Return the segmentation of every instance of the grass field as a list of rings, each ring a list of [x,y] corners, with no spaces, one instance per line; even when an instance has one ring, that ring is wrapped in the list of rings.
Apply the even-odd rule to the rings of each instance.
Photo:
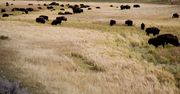
[[[0,40],[0,77],[11,81],[15,81],[19,83],[21,88],[25,88],[29,92],[33,94],[180,94],[180,47],[176,47],[169,45],[164,48],[162,47],[156,48],[147,44],[147,40],[154,36],[147,36],[144,31],[140,29],[140,25],[143,21],[146,25],[146,27],[155,26],[161,29],[161,34],[168,33],[175,34],[180,40],[180,19],[171,19],[172,14],[176,12],[179,13],[180,5],[172,5],[152,4],[138,3],[142,6],[139,9],[121,10],[115,6],[119,6],[126,3],[110,3],[89,2],[84,2],[92,7],[90,11],[85,9],[84,13],[65,16],[68,18],[68,22],[63,22],[62,25],[54,26],[50,25],[51,21],[57,17],[60,10],[53,11],[47,10],[43,6],[43,10],[37,10],[28,14],[14,13],[15,15],[5,18],[0,17],[0,35],[5,35],[10,38],[7,40]],[[33,8],[36,8],[38,3],[42,4],[46,3],[50,3],[50,1],[9,1],[15,4],[7,8],[4,5],[6,1],[0,1],[0,8],[6,8],[9,10],[14,7],[27,7],[27,3],[34,3]],[[35,22],[35,18],[42,14],[44,15],[48,15],[50,20],[45,24],[39,24]],[[130,27],[124,25],[124,21],[131,18],[134,22],[134,26]],[[110,27],[108,22],[112,19],[117,20],[117,25]],[[60,2],[59,3],[79,4],[83,2]],[[102,9],[95,9],[96,6],[100,6]],[[108,7],[110,4],[114,5],[115,7]],[[136,3],[127,3],[131,6]],[[68,11],[72,10],[66,9]]]

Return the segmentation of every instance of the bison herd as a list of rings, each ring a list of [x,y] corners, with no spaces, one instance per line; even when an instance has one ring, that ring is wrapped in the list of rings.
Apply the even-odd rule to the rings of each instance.
[[[157,37],[151,38],[148,40],[148,44],[151,45],[155,46],[156,48],[161,45],[164,47],[166,46],[164,45],[170,44],[176,46],[180,46],[180,44],[178,40],[178,37],[172,34],[163,34],[159,35],[160,32],[160,29],[156,27],[149,27],[145,29],[145,25],[143,22],[141,25],[141,30],[145,30],[146,34],[147,35],[149,36],[151,34],[154,36],[158,35]],[[131,26],[133,25],[133,21],[131,20],[126,20],[125,23],[127,26]],[[114,20],[110,20],[110,21],[109,25],[112,26],[116,24],[116,21]]]
[[[155,36],[154,38],[150,38],[148,41],[148,44],[157,47],[161,45],[164,47],[166,46],[164,45],[170,44],[176,46],[180,46],[180,44],[178,40],[178,37],[172,34],[163,34],[159,35],[160,31],[160,29],[156,27],[150,27],[146,28],[144,23],[142,23],[140,27],[141,27],[141,30],[145,30],[147,36],[151,35]],[[56,2],[52,2],[49,4],[42,4],[43,6],[49,10],[54,11],[59,5],[60,9],[59,8],[60,12],[58,12],[58,15],[70,15],[77,14],[85,12],[84,11],[83,9],[87,8],[87,10],[92,10],[92,8],[88,5],[82,4],[76,5],[78,4],[73,5],[67,4],[60,4]],[[34,8],[29,7],[27,8],[17,8],[15,7],[11,9],[12,12],[17,11],[22,12],[22,14],[28,14],[30,12],[34,11]],[[64,16],[59,16],[52,20],[51,25],[60,25],[63,21],[67,21],[67,18]],[[34,20],[38,23],[45,24],[48,20],[49,22],[49,17],[45,15],[41,15]],[[1,9],[2,17],[9,17],[9,15],[14,15],[12,14],[7,14],[6,11],[7,13],[6,9]],[[131,9],[131,6],[129,5],[120,5],[120,9],[123,10]],[[127,20],[126,20],[124,24],[128,26],[133,26],[133,21],[129,19]],[[109,25],[112,26],[116,24],[116,21],[111,19]],[[178,13],[174,13],[172,16],[172,18],[179,18],[179,14]],[[134,7],[132,8],[140,8],[140,5],[136,4],[132,6]],[[41,4],[36,4],[38,5],[37,9],[44,9],[41,6]],[[7,7],[11,5],[12,7],[13,5],[14,4],[9,4],[7,1],[5,4]],[[72,10],[72,12],[66,11],[65,12],[65,8],[68,8]],[[101,9],[102,8],[98,6],[94,7],[97,9]],[[35,4],[29,3],[28,6],[32,6]],[[115,7],[112,5],[110,5],[110,7]]]

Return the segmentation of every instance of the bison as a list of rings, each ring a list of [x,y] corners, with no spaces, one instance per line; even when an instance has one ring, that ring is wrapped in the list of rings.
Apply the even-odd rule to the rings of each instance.
[[[52,9],[55,8],[51,6],[47,6],[47,9]]]
[[[49,17],[45,15],[40,15],[39,18],[41,17],[45,19],[46,21],[50,20],[48,19]]]
[[[160,31],[161,30],[156,27],[150,27],[145,30],[147,35],[152,34],[154,35],[152,36],[158,35]]]
[[[177,36],[170,34],[164,34],[157,36],[157,38],[162,40],[165,44],[171,44],[175,46],[180,46],[180,44],[178,40]]]
[[[97,6],[96,9],[101,9],[101,7]]]
[[[88,10],[92,10],[92,8],[88,8]]]
[[[6,14],[6,13],[1,16],[3,17],[9,17],[9,14]]]
[[[110,7],[113,7],[113,5],[110,5]]]
[[[161,39],[156,38],[152,38],[148,40],[148,44],[151,45],[155,46],[156,48],[161,45],[162,45],[164,48],[165,44]]]
[[[128,5],[122,5],[120,6],[121,10],[128,9],[130,9],[132,7]]]
[[[10,3],[6,2],[6,6],[9,6],[9,4]]]
[[[38,17],[37,19],[36,17],[36,22],[39,23],[45,24],[43,23],[45,23],[45,19],[42,17]]]
[[[53,2],[48,5],[60,6],[59,5],[59,3]]]
[[[143,22],[141,25],[141,29],[144,30],[145,28],[145,24]]]
[[[135,8],[140,8],[140,5],[136,4],[132,6]]]
[[[2,13],[7,11],[5,9],[1,9],[1,13]]]
[[[133,25],[133,21],[131,20],[126,20],[125,23],[127,26],[132,26]]]
[[[74,6],[73,8],[72,6],[73,13],[82,13],[83,11],[84,10],[76,6]]]
[[[34,9],[32,8],[26,8],[26,10],[32,12],[30,11],[34,11]]]
[[[116,24],[116,21],[114,20],[110,20],[110,26],[112,26]]]
[[[59,16],[61,17],[56,17],[56,20],[67,21],[67,18],[64,16]]]
[[[154,38],[149,39],[148,42],[149,44],[155,46],[156,48],[161,45],[164,47],[166,46],[164,45],[170,44],[176,46],[180,46],[180,44],[178,40],[177,36],[175,36],[171,34],[164,34],[160,35]]]
[[[179,18],[179,14],[178,13],[174,13],[172,17],[173,18]]]
[[[1,35],[0,38],[2,40],[6,40],[10,37],[2,35]]]
[[[51,25],[56,25],[61,24],[61,22],[63,21],[59,20],[56,19],[52,21]]]

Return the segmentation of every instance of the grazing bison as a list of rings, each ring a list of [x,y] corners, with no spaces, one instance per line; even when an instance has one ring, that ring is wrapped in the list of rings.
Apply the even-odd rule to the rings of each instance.
[[[64,16],[59,16],[61,17],[56,17],[56,20],[67,21],[67,18]]]
[[[101,7],[97,6],[96,9],[101,9]]]
[[[34,11],[34,9],[32,8],[26,8],[26,10],[32,12],[30,11]]]
[[[53,2],[48,5],[60,6],[59,5],[59,3]]]
[[[154,45],[156,48],[161,45],[164,47],[166,46],[164,45],[170,44],[176,46],[180,46],[180,44],[178,40],[177,36],[175,36],[171,34],[163,34],[156,37],[157,38],[152,38],[148,40],[148,42],[150,45]]]
[[[113,5],[110,5],[110,7],[113,7]]]
[[[64,7],[64,4],[59,5],[62,7]]]
[[[9,6],[9,4],[10,3],[6,2],[6,6]]]
[[[110,20],[110,26],[112,26],[116,24],[116,21],[114,20]]]
[[[43,6],[47,6],[47,4],[43,4]]]
[[[74,6],[72,7],[73,13],[82,13],[83,11],[83,9],[82,9],[77,6]]]
[[[133,21],[131,20],[126,20],[125,23],[127,26],[132,26],[133,25]]]
[[[179,14],[178,13],[174,13],[172,17],[173,18],[179,18]]]
[[[80,4],[80,8],[87,8],[91,6],[88,5]]]
[[[157,37],[157,38],[162,40],[165,44],[171,44],[175,46],[180,46],[180,44],[178,40],[177,36],[175,36],[171,34],[163,34],[158,36]]]
[[[27,4],[30,6],[33,6],[33,4],[31,3]]]
[[[64,14],[67,15],[72,15],[72,13],[67,11],[66,10]]]
[[[150,27],[145,30],[147,35],[152,34],[153,34],[154,37],[156,35],[159,34],[160,31],[161,30],[156,27]]]
[[[161,39],[156,38],[152,38],[148,40],[148,44],[151,45],[155,46],[156,48],[161,45],[162,45],[164,48],[165,44]]]
[[[63,21],[59,20],[56,19],[52,21],[51,25],[56,25],[61,24],[61,22]]]
[[[45,23],[45,19],[42,17],[38,17],[37,19],[36,17],[36,22],[39,23],[45,24],[43,23]]]
[[[2,35],[1,35],[0,38],[2,40],[6,40],[10,37]]]
[[[55,8],[51,6],[47,6],[47,9],[52,9]]]
[[[1,9],[1,13],[2,13],[7,11],[5,9]]]
[[[92,8],[88,8],[88,10],[92,10]]]
[[[47,22],[49,20],[48,17],[49,16],[44,15],[40,15],[39,18],[44,18]]]
[[[132,7],[128,5],[122,5],[120,6],[121,10],[128,9],[130,9]]]
[[[141,29],[144,30],[145,28],[145,24],[143,22],[141,25]]]
[[[37,7],[38,9],[42,9],[42,7]]]
[[[9,17],[9,14],[6,14],[6,13],[1,16],[3,17]]]
[[[140,5],[136,4],[132,6],[135,8],[140,8]]]

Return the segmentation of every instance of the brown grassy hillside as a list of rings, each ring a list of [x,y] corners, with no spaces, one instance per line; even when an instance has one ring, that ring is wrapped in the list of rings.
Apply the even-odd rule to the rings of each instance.
[[[174,12],[180,13],[178,5],[169,5],[147,4],[139,3],[142,8],[121,11],[119,8],[108,6],[112,4],[119,7],[120,3],[97,3],[87,2],[84,4],[89,4],[93,9],[89,11],[85,9],[84,13],[65,16],[68,18],[68,22],[63,22],[62,25],[52,26],[50,24],[53,19],[58,16],[59,7],[56,7],[57,10],[51,11],[44,8],[43,10],[37,10],[28,14],[22,14],[18,12],[11,12],[7,11],[7,13],[12,13],[15,15],[5,18],[0,17],[0,35],[4,35],[10,38],[6,40],[0,40],[0,77],[13,81],[19,82],[20,86],[26,89],[33,94],[121,94],[179,94],[180,78],[180,56],[179,58],[180,48],[169,45],[164,48],[162,47],[156,48],[147,44],[147,40],[154,36],[147,36],[143,30],[140,30],[140,25],[143,21],[146,25],[146,27],[155,26],[161,29],[161,34],[167,33],[171,33],[175,35],[180,39],[180,22],[179,24],[180,19],[172,19],[171,17]],[[15,7],[25,7],[29,3],[34,3],[34,8],[37,8],[36,4],[51,3],[47,1],[13,1]],[[35,18],[43,14],[48,15],[50,20],[45,24],[39,24],[35,22]],[[124,25],[125,19],[132,19],[134,22],[134,26],[130,27]],[[110,28],[109,23],[110,19],[115,19],[118,24]],[[0,8],[6,8],[4,5],[5,1],[0,1]],[[100,6],[102,9],[95,9],[96,6]],[[80,3],[76,2],[67,2],[72,4]],[[130,3],[129,5],[133,5],[135,3]],[[12,6],[7,8],[10,10]],[[71,11],[70,9],[66,9],[67,11]],[[62,3],[67,3],[65,2],[59,2]]]

